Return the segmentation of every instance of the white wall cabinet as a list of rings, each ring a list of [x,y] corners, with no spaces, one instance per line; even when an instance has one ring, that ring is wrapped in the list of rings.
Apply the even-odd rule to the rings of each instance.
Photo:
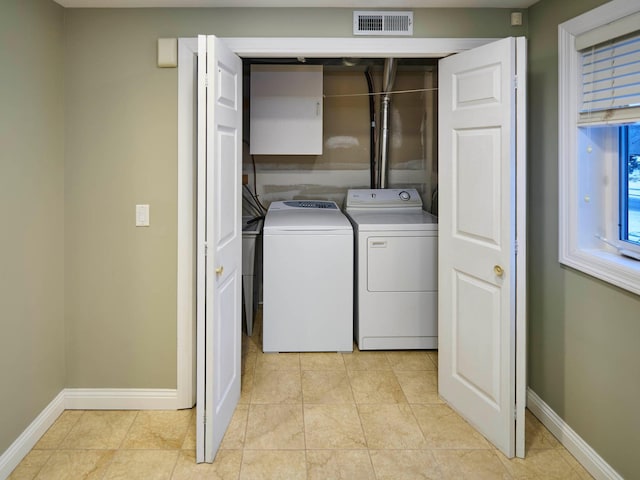
[[[321,155],[323,151],[323,70],[321,65],[251,65],[250,114],[250,153],[266,155]]]

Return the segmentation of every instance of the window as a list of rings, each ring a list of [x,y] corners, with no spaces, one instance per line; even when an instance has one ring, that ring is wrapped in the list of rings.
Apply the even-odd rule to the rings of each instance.
[[[620,164],[620,200],[619,204],[620,228],[620,233],[619,237],[622,242],[627,242],[623,245],[632,251],[636,251],[640,254],[640,125],[620,127],[620,154],[619,158]]]
[[[559,119],[560,239],[559,258],[560,262],[640,295],[640,30],[640,4],[623,0],[615,0],[560,25],[559,30]]]

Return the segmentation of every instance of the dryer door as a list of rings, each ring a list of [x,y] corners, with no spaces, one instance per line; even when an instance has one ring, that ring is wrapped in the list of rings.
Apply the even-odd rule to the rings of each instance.
[[[367,279],[367,289],[371,292],[424,292],[437,290],[437,236],[398,235],[372,236],[368,238],[367,249],[368,274]]]

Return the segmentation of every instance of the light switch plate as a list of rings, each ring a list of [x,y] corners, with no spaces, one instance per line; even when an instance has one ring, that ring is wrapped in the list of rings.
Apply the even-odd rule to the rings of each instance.
[[[136,207],[136,226],[145,226],[145,227],[150,225],[150,211],[149,204],[137,204]]]

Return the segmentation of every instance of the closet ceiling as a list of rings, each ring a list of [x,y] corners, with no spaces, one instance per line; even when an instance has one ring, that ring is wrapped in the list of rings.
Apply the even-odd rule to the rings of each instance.
[[[377,8],[394,8],[398,9],[413,8],[528,8],[539,0],[383,0],[376,2],[369,0],[307,0],[303,2],[299,0],[54,0],[64,7],[77,8],[128,8],[161,7],[331,7],[354,8],[373,10]]]

